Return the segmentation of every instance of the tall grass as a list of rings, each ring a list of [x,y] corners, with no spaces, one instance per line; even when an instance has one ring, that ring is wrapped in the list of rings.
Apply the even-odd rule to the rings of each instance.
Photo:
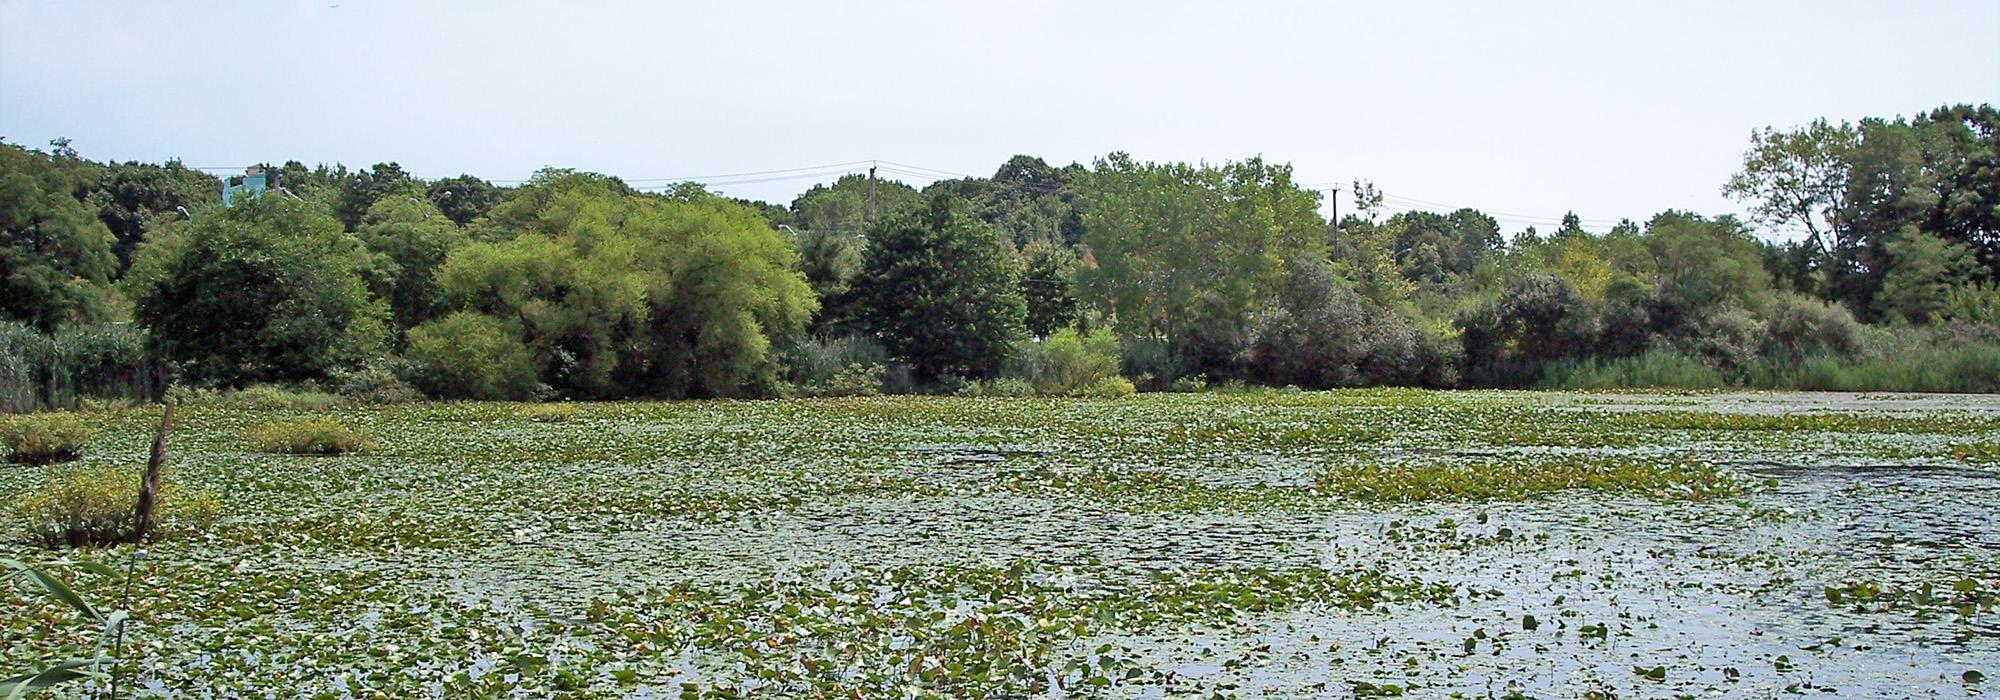
[[[1610,360],[1587,359],[1557,362],[1545,366],[1540,384],[1541,388],[1580,390],[1639,388],[1711,389],[1726,387],[1730,384],[1719,369],[1697,358],[1670,350],[1656,349],[1640,355]]]
[[[1623,389],[1656,388],[1701,390],[1734,387],[1780,390],[1879,392],[2000,393],[2000,343],[1985,341],[1954,341],[1939,335],[1921,334],[1887,344],[1863,356],[1850,358],[1821,354],[1801,358],[1763,357],[1729,373],[1697,357],[1668,350],[1656,350],[1636,356],[1612,360],[1566,361],[1545,365],[1539,387],[1556,389]]]
[[[63,329],[46,334],[21,323],[0,322],[0,413],[78,408],[85,398],[142,401],[157,397],[163,385],[163,371],[146,354],[146,336],[140,329],[121,323]]]

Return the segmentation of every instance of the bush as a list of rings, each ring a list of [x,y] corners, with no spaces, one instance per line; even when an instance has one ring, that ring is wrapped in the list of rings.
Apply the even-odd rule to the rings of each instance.
[[[436,398],[497,400],[524,400],[533,398],[541,391],[533,357],[521,338],[521,329],[516,323],[474,312],[458,312],[409,330],[407,352],[414,384],[425,393]]]
[[[1195,393],[1206,391],[1208,387],[1207,377],[1203,374],[1175,379],[1171,384],[1169,390],[1176,393]]]
[[[579,405],[568,403],[549,403],[545,404],[533,404],[522,407],[521,414],[532,422],[551,423],[558,423],[571,421],[579,417],[581,412]]]
[[[272,453],[312,455],[339,455],[372,448],[372,442],[338,421],[328,418],[311,418],[269,422],[254,427],[246,432],[246,437],[257,451]]]
[[[1085,398],[1108,399],[1115,399],[1130,396],[1136,392],[1136,387],[1130,380],[1117,376],[1113,376],[1101,380],[1083,389],[1078,395]]]
[[[1022,379],[1007,377],[971,382],[956,392],[959,396],[977,397],[1021,398],[1035,395],[1036,391],[1033,385]]]
[[[334,376],[335,388],[338,395],[347,399],[369,403],[403,403],[421,400],[423,396],[416,388],[402,378],[397,368],[386,362],[373,362],[357,370],[336,372]]]
[[[236,391],[213,395],[209,403],[254,410],[320,411],[338,407],[346,402],[342,397],[308,388],[290,388],[276,385],[260,384]]]
[[[780,354],[786,381],[810,393],[813,387],[822,387],[831,384],[835,376],[856,367],[884,367],[891,361],[887,352],[880,344],[865,336],[851,335],[830,339],[809,338],[793,344]]]
[[[1811,356],[1852,357],[1860,351],[1861,327],[1850,312],[1843,307],[1800,295],[1787,293],[1777,296],[1763,323],[1762,355],[1770,358],[1795,360]]]
[[[1122,374],[1134,378],[1137,384],[1142,385],[1149,390],[1163,389],[1185,376],[1191,376],[1186,367],[1175,355],[1167,341],[1154,338],[1128,338],[1120,342]]]
[[[82,449],[93,433],[92,429],[78,417],[68,414],[41,414],[17,417],[0,425],[0,443],[4,443],[11,461],[39,465],[76,460],[81,456]]]
[[[44,488],[27,496],[17,509],[32,541],[49,548],[99,546],[132,541],[135,500],[141,475],[112,464],[51,470]],[[161,525],[153,531],[153,537],[196,529],[215,521],[220,509],[218,503],[210,494],[187,490],[169,483],[163,485],[157,504]]]
[[[1109,329],[1099,329],[1086,334],[1066,328],[1057,331],[1045,340],[1024,342],[1018,346],[1006,366],[1006,374],[1029,383],[1037,392],[1047,395],[1076,395],[1104,380],[1118,374],[1120,363],[1120,349],[1117,339]]]

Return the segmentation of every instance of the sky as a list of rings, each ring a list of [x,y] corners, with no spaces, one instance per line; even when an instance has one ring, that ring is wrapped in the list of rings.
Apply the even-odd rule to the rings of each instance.
[[[785,202],[814,183],[879,162],[883,175],[921,186],[935,176],[989,175],[1011,154],[1035,154],[1059,166],[1125,150],[1141,160],[1218,162],[1254,156],[1294,166],[1296,182],[1326,188],[1365,178],[1385,192],[1389,210],[1483,208],[1511,232],[1532,224],[1546,230],[1572,210],[1593,230],[1671,208],[1721,215],[1745,209],[1719,193],[1757,127],[1911,114],[1947,103],[2000,103],[2000,1],[1746,2],[1091,2],[1078,0],[957,2],[398,2],[367,0],[235,2],[0,2],[0,138],[35,147],[64,136],[88,159],[159,161],[172,158],[222,174],[253,162],[397,163],[423,178],[468,174],[515,182],[548,165],[607,173],[641,184],[696,177],[728,195]]]

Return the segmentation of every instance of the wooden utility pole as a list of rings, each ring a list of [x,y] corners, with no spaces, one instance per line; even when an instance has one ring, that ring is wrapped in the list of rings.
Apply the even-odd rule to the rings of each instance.
[[[876,216],[877,212],[876,179],[876,165],[871,162],[871,166],[868,172],[868,200],[865,221],[872,223]]]

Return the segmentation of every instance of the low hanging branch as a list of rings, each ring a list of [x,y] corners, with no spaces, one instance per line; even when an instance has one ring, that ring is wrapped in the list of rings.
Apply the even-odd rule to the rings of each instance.
[[[165,443],[171,424],[175,403],[168,402],[152,443],[151,451],[140,487],[134,513],[133,537],[135,542],[144,542],[158,523],[156,509],[167,460],[167,455]]]

